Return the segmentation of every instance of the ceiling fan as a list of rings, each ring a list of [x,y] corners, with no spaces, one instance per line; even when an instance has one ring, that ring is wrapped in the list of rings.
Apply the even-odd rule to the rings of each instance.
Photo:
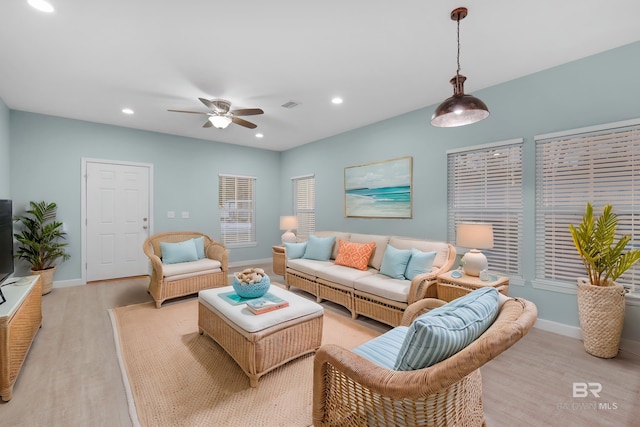
[[[257,108],[230,110],[231,104],[228,100],[218,99],[209,100],[202,98],[197,98],[211,111],[204,112],[168,109],[171,112],[176,112],[196,114],[201,114],[209,116],[207,121],[203,125],[204,128],[213,127],[220,129],[224,129],[232,122],[241,126],[253,129],[258,126],[237,116],[246,116],[263,114],[264,110]]]

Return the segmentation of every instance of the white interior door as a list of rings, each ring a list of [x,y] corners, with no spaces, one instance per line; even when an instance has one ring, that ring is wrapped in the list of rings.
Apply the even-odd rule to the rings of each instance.
[[[86,281],[92,281],[143,275],[148,274],[148,260],[142,249],[145,239],[149,236],[150,218],[150,168],[146,166],[97,162],[86,162]]]

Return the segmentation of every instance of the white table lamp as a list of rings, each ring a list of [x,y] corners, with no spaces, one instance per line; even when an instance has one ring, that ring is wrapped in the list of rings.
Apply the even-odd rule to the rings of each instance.
[[[294,243],[297,241],[295,234],[291,231],[298,228],[298,222],[296,216],[280,216],[280,230],[286,230],[282,237],[282,243]]]
[[[465,274],[472,276],[479,276],[480,272],[488,268],[488,262],[486,256],[478,249],[489,249],[493,248],[493,231],[491,223],[467,222],[461,222],[457,224],[456,233],[457,246],[468,248],[473,248],[463,256],[463,270]]]

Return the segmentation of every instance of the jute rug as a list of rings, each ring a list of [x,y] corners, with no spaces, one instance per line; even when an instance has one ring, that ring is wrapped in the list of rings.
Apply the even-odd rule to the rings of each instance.
[[[261,377],[258,388],[251,388],[248,379],[230,356],[209,337],[198,333],[197,320],[197,299],[166,305],[157,310],[152,302],[110,310],[123,378],[128,395],[131,417],[134,424],[146,427],[187,426],[270,426],[309,426],[312,422],[311,414],[313,371],[313,355],[303,356]],[[325,309],[323,343],[333,343],[352,348],[380,334],[345,315]]]

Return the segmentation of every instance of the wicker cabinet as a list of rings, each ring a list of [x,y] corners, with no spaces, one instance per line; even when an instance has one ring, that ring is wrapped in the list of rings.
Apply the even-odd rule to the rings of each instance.
[[[492,274],[490,281],[482,281],[479,277],[463,274],[457,278],[452,276],[453,270],[437,276],[437,285],[438,298],[447,301],[451,301],[478,288],[490,286],[495,288],[504,295],[508,295],[509,281],[509,277]]]
[[[272,247],[273,255],[272,266],[274,273],[281,276],[285,276],[286,264],[285,254],[285,250],[284,246],[277,245]]]
[[[0,396],[3,401],[8,401],[12,398],[13,387],[25,359],[35,336],[42,322],[42,312],[41,308],[42,296],[42,288],[40,276],[30,276],[22,279],[26,284],[3,286],[6,302],[0,306]]]

